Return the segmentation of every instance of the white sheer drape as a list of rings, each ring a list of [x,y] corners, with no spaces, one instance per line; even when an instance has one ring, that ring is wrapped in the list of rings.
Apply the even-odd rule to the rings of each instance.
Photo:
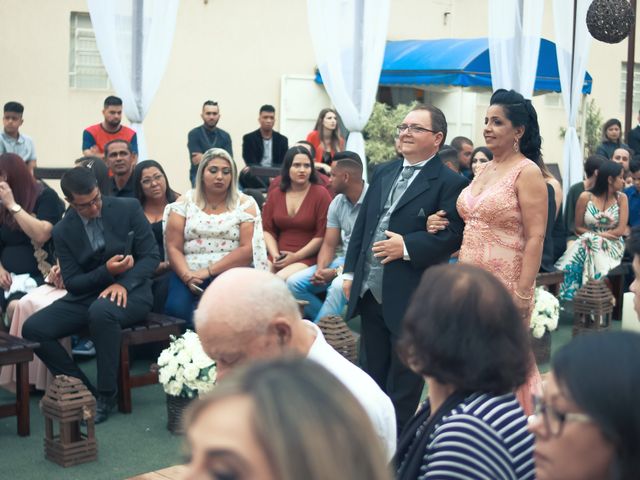
[[[347,142],[347,149],[359,153],[364,163],[365,157],[364,139],[361,133],[371,114],[375,100],[385,50],[389,13],[389,0],[308,0],[308,21],[317,63],[327,92],[350,133]]]
[[[537,69],[544,4],[542,0],[489,0],[488,18],[489,28],[489,46],[492,86],[494,91],[501,88],[516,90],[528,99],[532,98]]]
[[[563,101],[568,123],[564,143],[563,166],[563,190],[566,195],[571,185],[583,180],[583,156],[576,128],[578,110],[581,102],[583,86],[591,42],[591,38],[586,25],[586,12],[592,0],[578,0],[576,14],[575,50],[573,57],[573,83],[571,79],[573,31],[572,25],[573,13],[573,1],[559,0],[554,0],[553,4],[554,22],[556,41],[556,49]]]
[[[143,127],[143,122],[158,88],[167,64],[173,41],[179,0],[87,0],[93,28],[95,33],[97,45],[110,80],[113,85],[117,95],[123,99],[125,114],[131,122],[131,127],[137,132],[139,159],[148,158]]]

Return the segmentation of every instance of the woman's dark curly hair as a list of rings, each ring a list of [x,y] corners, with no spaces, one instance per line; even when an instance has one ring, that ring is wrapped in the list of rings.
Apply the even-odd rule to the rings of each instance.
[[[521,316],[508,291],[496,277],[483,269],[470,265],[459,264],[451,265],[433,266],[427,270],[414,294],[404,320],[399,346],[400,355],[406,365],[421,375],[433,378],[443,384],[451,385],[462,391],[502,394],[512,391],[525,382],[530,364],[530,346],[528,334]]]
[[[513,90],[498,89],[494,92],[490,101],[490,105],[500,105],[504,109],[505,115],[514,127],[524,127],[525,131],[520,141],[519,150],[528,158],[533,161],[542,169],[544,165],[542,160],[541,147],[542,141],[537,117],[537,113],[530,100],[525,99],[521,94]]]

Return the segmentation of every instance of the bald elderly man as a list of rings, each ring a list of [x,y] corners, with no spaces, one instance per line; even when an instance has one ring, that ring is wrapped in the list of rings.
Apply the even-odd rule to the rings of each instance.
[[[196,329],[206,353],[216,361],[218,378],[222,377],[236,366],[248,361],[293,354],[308,358],[323,366],[343,383],[360,402],[369,416],[378,435],[386,450],[389,460],[393,456],[396,446],[396,430],[395,413],[391,400],[365,372],[347,360],[326,342],[319,328],[311,322],[302,319],[296,302],[286,285],[279,277],[270,273],[249,268],[234,268],[220,275],[207,289],[202,297],[194,316]]]

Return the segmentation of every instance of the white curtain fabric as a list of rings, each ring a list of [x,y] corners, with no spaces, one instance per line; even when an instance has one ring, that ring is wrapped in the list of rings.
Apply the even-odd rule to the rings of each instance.
[[[512,89],[520,93],[526,98],[532,99],[537,67],[544,6],[544,1],[538,0],[490,0],[488,12],[489,35],[488,39],[491,69],[492,87],[494,91],[501,88]]]
[[[124,113],[131,122],[131,126],[137,133],[139,160],[148,158],[143,126],[143,122],[158,88],[167,65],[173,42],[179,0],[87,0],[89,10],[98,48],[110,80],[118,96],[122,98]]]
[[[586,25],[586,12],[592,0],[577,0],[575,50],[573,57],[573,83],[571,79],[573,32],[572,24],[573,14],[573,1],[559,0],[554,0],[553,4],[554,22],[556,41],[556,49],[563,101],[568,123],[564,143],[563,166],[563,189],[565,197],[571,185],[583,180],[583,155],[576,128],[578,110],[581,103],[583,86],[591,42],[591,38]]]
[[[375,100],[385,49],[389,15],[389,0],[308,0],[308,21],[317,63],[326,90],[349,132],[346,148],[359,154],[364,162],[366,158],[364,140],[361,133],[371,114]]]

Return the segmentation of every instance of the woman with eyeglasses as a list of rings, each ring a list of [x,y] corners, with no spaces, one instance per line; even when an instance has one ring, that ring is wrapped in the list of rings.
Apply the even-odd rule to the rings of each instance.
[[[510,293],[495,276],[482,268],[460,264],[434,266],[426,270],[407,310],[398,345],[400,356],[405,365],[424,378],[428,386],[428,398],[401,433],[394,461],[398,480],[413,480],[426,478],[451,479],[534,479],[533,437],[527,430],[526,417],[513,392],[526,381],[530,364],[528,331],[521,322]]]
[[[156,271],[153,284],[154,303],[153,312],[162,313],[164,309],[164,304],[167,295],[169,278],[167,274],[170,268],[169,263],[165,256],[164,239],[162,223],[165,208],[169,204],[179,200],[180,195],[170,188],[168,179],[162,166],[154,160],[145,160],[137,164],[133,173],[134,192],[136,197],[142,205],[143,211],[150,225],[159,249],[161,261]]]
[[[480,166],[472,182],[457,198],[457,210],[465,223],[462,243],[459,254],[459,262],[473,264],[486,269],[498,277],[511,293],[516,304],[520,310],[523,324],[528,327],[533,306],[535,282],[541,263],[549,207],[547,186],[543,175],[544,167],[541,150],[541,139],[536,111],[531,102],[515,91],[499,89],[492,95],[485,119],[484,136],[486,144],[493,154],[493,160]],[[527,383],[518,390],[518,398],[528,414],[532,411],[531,394],[539,390],[541,380],[536,365],[532,362],[532,368]],[[434,234],[448,227],[446,212],[441,211],[427,218],[427,232]],[[527,350],[533,359],[531,348],[527,346]]]
[[[260,211],[254,199],[238,191],[238,171],[235,163],[227,151],[219,148],[212,148],[204,153],[198,167],[195,179],[195,189],[190,191],[180,200],[166,206],[164,216],[166,251],[172,272],[169,277],[169,290],[165,305],[165,313],[186,320],[188,327],[193,328],[193,312],[203,291],[216,276],[231,268],[251,266],[262,269],[268,269]]]
[[[44,277],[48,274],[53,262],[52,246],[50,241],[53,227],[61,218],[65,207],[55,192],[40,181],[35,179],[21,157],[11,153],[0,154],[0,287],[4,293],[0,297],[0,308],[10,324],[15,306],[15,302],[28,292],[44,282]],[[0,321],[0,329],[6,329],[5,321]]]
[[[536,478],[540,480],[637,480],[640,476],[640,334],[629,332],[607,332],[580,335],[559,350],[552,358],[551,372],[545,384],[544,395],[537,399],[535,411],[529,422],[529,429],[535,436],[535,452]]]

